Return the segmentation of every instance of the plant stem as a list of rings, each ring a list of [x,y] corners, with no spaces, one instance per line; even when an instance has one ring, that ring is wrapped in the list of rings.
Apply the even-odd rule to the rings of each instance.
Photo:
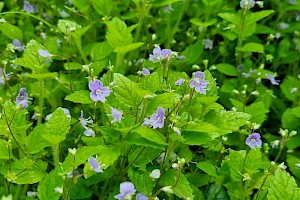
[[[60,157],[60,148],[59,144],[55,144],[57,145],[53,145],[52,148],[53,152],[53,156],[54,164],[55,168],[59,167]]]
[[[124,54],[118,53],[117,52],[116,65],[116,72],[123,72],[127,71],[123,69],[124,70],[120,71],[120,68],[123,62]]]
[[[79,38],[75,38],[74,36],[74,39],[76,46],[81,58],[85,65],[86,64],[88,63],[88,61],[85,55],[84,54],[81,44],[81,39]]]
[[[39,82],[40,91],[39,92],[39,109],[38,124],[40,124],[41,123],[43,115],[44,97],[44,79],[40,79]]]
[[[245,20],[247,8],[246,10],[246,7],[243,13],[241,25],[241,29],[239,35],[237,44],[237,48],[241,47],[242,46],[243,36],[243,32]],[[242,56],[241,52],[238,52],[237,55],[238,57],[237,62],[237,66],[241,64],[242,64],[242,58],[241,54]]]
[[[16,192],[13,199],[16,200],[22,199],[21,198],[22,193],[23,189],[23,185],[19,184],[18,184]]]

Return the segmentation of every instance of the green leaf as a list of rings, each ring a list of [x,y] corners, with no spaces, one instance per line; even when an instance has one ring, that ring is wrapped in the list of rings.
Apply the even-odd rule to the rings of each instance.
[[[223,19],[224,19],[236,25],[240,24],[240,18],[237,14],[233,13],[219,13],[218,16],[222,18]]]
[[[90,91],[84,90],[79,90],[81,91],[76,91],[73,93],[65,97],[65,101],[66,100],[76,103],[85,104],[90,104],[95,103],[91,100],[90,95]]]
[[[84,67],[80,64],[75,62],[68,62],[64,64],[64,68],[67,70],[82,70],[83,68]]]
[[[61,108],[57,108],[50,119],[49,120],[45,125],[45,129],[48,130],[41,134],[42,137],[54,145],[59,143],[65,140],[66,136],[69,131],[70,127],[70,124],[66,115],[65,114],[63,109]]]
[[[39,49],[45,50],[43,46],[36,41],[31,39],[27,45],[22,58],[16,59],[16,64],[18,64],[25,67],[30,69],[35,73],[41,74],[45,72],[47,68],[47,65],[45,65],[46,58],[40,56],[38,52]]]
[[[296,130],[300,128],[300,116],[297,117],[297,113],[299,113],[300,111],[300,107],[296,107],[292,108],[287,108],[284,112],[281,118],[282,126],[284,128],[286,128],[290,130]]]
[[[147,106],[146,109],[146,116],[151,115],[156,112],[156,111],[159,106],[164,108],[166,113],[168,108],[173,108],[179,101],[181,96],[178,94],[174,92],[170,91],[171,92],[167,92],[154,97],[149,101]]]
[[[202,161],[204,162],[199,162],[197,165],[197,167],[203,171],[211,176],[216,177],[217,177],[216,169],[214,165],[207,161]]]
[[[290,100],[290,101],[294,101],[298,99],[296,98],[299,97],[300,93],[299,94],[300,87],[300,83],[297,78],[290,76],[286,76],[282,84],[280,84],[281,91],[282,91],[286,98]],[[293,88],[297,88],[297,92],[296,90],[295,93],[291,93],[291,91]]]
[[[91,2],[94,8],[99,15],[104,16],[111,16],[112,6],[112,1],[110,0],[92,0]]]
[[[152,6],[155,7],[161,7],[166,6],[173,3],[181,1],[179,0],[155,0],[152,2]]]
[[[294,178],[287,172],[283,170],[279,169],[277,169],[274,174],[270,183],[270,188],[269,186],[267,198],[269,200],[282,200],[286,199],[291,200],[298,200],[300,195],[300,189],[298,188]]]
[[[246,151],[243,150],[239,151],[230,150],[230,153],[226,161],[229,165],[229,167],[230,175],[233,181],[241,181],[243,178],[241,174],[239,174],[243,172],[244,164],[244,160],[246,155]]]
[[[250,175],[258,171],[256,170],[260,168],[261,158],[262,160],[262,154],[260,149],[258,148],[254,148],[256,149],[251,149],[247,155],[245,161],[245,169]]]
[[[210,112],[205,116],[205,121],[219,128],[218,134],[223,135],[239,129],[239,127],[243,126],[250,118],[250,115],[246,113],[240,112],[229,111],[221,110],[215,111],[217,110],[214,110]]]
[[[21,42],[23,39],[23,34],[20,28],[11,24],[7,22],[2,23],[1,21],[0,24],[0,29],[2,33],[10,39],[12,40],[15,39],[19,39]]]
[[[238,51],[247,52],[251,52],[264,53],[264,46],[258,43],[251,42],[246,44],[242,47],[237,48]]]
[[[152,161],[160,155],[161,151],[160,149],[148,147],[140,146],[142,147],[137,148],[129,154],[128,160],[130,163],[134,163],[134,166],[139,166],[139,168],[146,168],[146,164],[150,163]]]
[[[39,184],[37,190],[37,195],[40,200],[58,200],[62,194],[55,192],[55,188],[59,187],[63,189],[64,183],[61,176],[58,174],[62,172],[60,168],[56,168],[56,169],[51,171]]]
[[[118,47],[116,47],[114,51],[120,54],[125,54],[136,49],[140,47],[144,44],[143,42],[139,42],[137,43],[133,43]]]
[[[121,74],[115,73],[114,76],[114,93],[118,100],[122,102],[128,106],[135,108],[139,105],[143,97],[147,94],[149,94],[149,92],[144,90],[140,90],[137,83],[135,83],[126,77]]]
[[[153,129],[146,126],[140,126],[132,130],[132,132],[140,135],[144,138],[155,143],[162,145],[167,145],[166,139],[163,137],[162,133],[159,132]]]
[[[5,159],[5,160],[9,159],[8,143],[6,140],[4,140],[0,139],[0,159]]]
[[[265,121],[267,117],[266,113],[270,112],[268,111],[270,110],[266,109],[263,102],[255,102],[245,108],[245,112],[251,115],[250,121],[253,122],[260,124],[261,124]]]
[[[134,132],[129,132],[124,139],[124,143],[125,142],[132,145],[137,145],[142,146],[151,147],[163,150],[165,149],[165,145],[160,144],[156,142],[151,141],[143,137],[139,134]]]
[[[33,160],[27,158],[23,158],[21,159],[11,163],[11,166],[6,165],[2,165],[0,168],[0,172],[8,181],[13,182],[19,184],[33,184],[41,181],[47,173],[45,171],[47,167],[47,163],[40,160],[33,161]]]
[[[204,22],[198,18],[194,18],[190,20],[191,23],[197,26],[203,27],[205,27],[203,28],[208,27],[216,23],[218,21],[215,19],[210,19],[209,21],[205,22]]]
[[[81,26],[79,25],[75,22],[68,20],[64,20],[60,19],[58,22],[58,30],[64,34],[67,35],[71,32],[73,32],[79,29],[81,29]]]
[[[87,186],[87,185],[84,179],[78,179],[76,182],[76,184],[74,184],[70,193],[70,199],[80,199],[78,200],[86,199],[90,199],[93,193],[91,188]]]
[[[108,30],[106,36],[106,38],[109,44],[115,49],[115,48],[125,46],[132,43],[133,39],[132,37],[131,30],[128,29],[124,21],[123,21],[116,17],[115,17],[110,21],[106,22],[106,23]]]
[[[224,63],[219,63],[221,64],[217,64],[216,67],[218,71],[226,75],[231,76],[238,76],[238,72],[237,68],[232,65]]]
[[[274,12],[274,10],[262,10],[264,11],[255,12],[250,14],[250,23],[253,23],[258,21],[268,16]]]
[[[128,171],[128,175],[131,181],[134,185],[138,191],[147,196],[151,196],[152,195],[152,191],[155,185],[156,185],[155,181],[151,180],[151,179],[149,176],[149,174],[142,171],[138,170],[134,168],[130,168]]]
[[[141,89],[150,91],[154,93],[160,88],[160,81],[159,76],[157,72],[155,72],[148,75],[142,79],[141,84]]]
[[[96,43],[92,44],[91,52],[91,56],[94,61],[97,60],[101,60],[107,57],[113,52],[113,48],[111,47],[107,41],[104,42],[98,43]]]
[[[57,72],[53,72],[51,73],[35,74],[26,74],[27,77],[35,79],[41,79],[56,78],[58,76]]]
[[[205,144],[210,141],[219,136],[216,134],[211,134],[203,132],[184,131],[182,131],[182,132],[181,134],[184,139],[184,143],[190,145],[201,145]]]
[[[38,153],[38,152],[46,147],[48,147],[52,145],[51,143],[44,139],[41,135],[41,133],[48,131],[46,130],[45,129],[45,125],[43,124],[39,124],[41,125],[36,126],[33,130],[28,136],[26,139],[26,145],[27,149],[30,154]]]
[[[73,170],[73,164],[76,169],[79,165],[86,163],[90,157],[105,151],[105,149],[108,147],[102,146],[83,146],[85,147],[78,148],[76,151],[76,156],[75,163],[73,163],[74,157],[74,155],[69,153],[62,165],[64,171],[68,172]]]
[[[215,79],[211,74],[209,70],[205,70],[204,72],[205,76],[205,80],[209,83],[206,89],[207,89],[206,92],[206,96],[217,96],[218,94],[218,89]]]
[[[170,169],[165,173],[161,179],[161,184],[164,186],[172,186],[172,190],[173,190],[175,195],[180,198],[187,199],[187,198],[192,199],[194,198],[193,191],[188,180],[186,178],[184,174],[180,173],[180,176],[178,176],[178,171],[174,169]],[[178,180],[176,179],[179,178]],[[177,186],[174,186],[175,185]]]

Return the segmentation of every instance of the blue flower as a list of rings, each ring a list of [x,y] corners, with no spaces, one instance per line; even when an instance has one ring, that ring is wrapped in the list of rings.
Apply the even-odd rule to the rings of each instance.
[[[158,107],[157,110],[157,112],[151,115],[150,119],[146,118],[145,118],[143,123],[141,124],[144,125],[148,126],[148,125],[154,129],[158,128],[162,128],[164,125],[164,115],[165,113],[164,108],[160,107]]]
[[[149,198],[142,194],[143,193],[138,193],[136,196],[136,200],[148,200]]]
[[[260,140],[261,137],[259,133],[254,133],[250,135],[246,138],[246,142],[245,143],[252,149],[256,147],[257,147],[261,148],[262,142],[261,138]]]
[[[113,121],[112,119],[111,123],[118,122],[120,123],[122,118],[122,113],[118,110],[116,108],[110,107],[112,114],[107,114],[113,117]]]
[[[95,102],[99,101],[104,102],[105,102],[107,96],[109,96],[111,91],[106,87],[104,87],[102,82],[99,80],[97,79],[94,81],[89,82],[89,89],[91,90],[90,94],[90,98]]]
[[[165,59],[169,57],[171,55],[172,51],[173,50],[167,49],[160,50],[162,49],[158,46],[155,48],[154,48],[153,52],[154,53],[149,55],[149,60],[155,63],[156,62],[160,62]]]
[[[150,75],[150,73],[149,69],[145,68],[142,68],[142,74],[145,76]]]
[[[19,51],[23,51],[24,50],[24,46],[21,45],[21,43],[18,39],[14,39],[12,43],[14,47],[14,49],[15,49]]]
[[[18,106],[21,106],[21,108],[27,108],[28,106],[28,94],[26,92],[26,88],[21,88],[17,97],[16,98],[16,102]]]
[[[84,135],[89,137],[92,136],[90,137],[95,137],[95,132],[91,129],[93,121],[91,118],[92,117],[86,118],[84,118],[83,112],[81,109],[81,115],[79,119],[80,120],[80,124],[83,126],[84,130],[85,128]]]
[[[10,78],[10,74],[5,74],[3,67],[1,70],[0,68],[0,83],[4,88],[5,82],[6,80],[7,82]]]
[[[179,78],[175,83],[176,86],[181,86],[184,82],[185,80],[181,78]]]
[[[23,6],[23,10],[28,13],[31,14],[29,13],[34,13],[35,11],[34,6],[30,4],[27,0],[25,0]]]
[[[46,62],[46,64],[50,62],[50,59],[51,55],[47,50],[39,49],[38,52],[38,54],[42,57],[46,58],[45,64]]]
[[[205,39],[202,41],[202,45],[203,44],[205,49],[212,49],[213,47],[213,41],[209,39]]]
[[[254,7],[255,3],[255,0],[241,0],[240,3],[240,7],[245,9],[249,9],[253,7]]]
[[[129,182],[122,182],[120,185],[120,194],[114,196],[115,199],[121,200],[130,199],[130,198],[136,191],[134,187],[133,183]]]
[[[195,88],[195,91],[201,94],[206,94],[206,90],[205,90],[208,84],[207,80],[206,82],[205,79],[205,74],[202,72],[200,71],[196,71],[194,75],[190,82],[190,86],[191,88]]]
[[[94,171],[98,173],[103,172],[103,169],[102,171],[101,167],[98,162],[94,157],[90,157],[88,160],[89,163],[91,167]]]
[[[279,85],[279,83],[280,81],[275,79],[274,76],[271,75],[266,73],[266,77],[270,80],[271,84],[275,85]]]

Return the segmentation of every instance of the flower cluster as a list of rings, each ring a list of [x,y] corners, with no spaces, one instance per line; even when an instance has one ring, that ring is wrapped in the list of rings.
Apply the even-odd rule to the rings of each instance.
[[[96,79],[96,80],[89,82],[89,88],[91,92],[90,93],[90,98],[95,102],[102,101],[100,102],[105,102],[106,100],[105,98],[109,96],[111,91],[106,87],[104,87],[102,82],[100,80]]]
[[[161,61],[166,59],[169,58],[172,52],[172,50],[168,49],[162,49],[158,46],[154,48],[153,52],[154,53],[149,55],[149,60],[155,63],[156,62],[161,62]]]
[[[205,79],[205,74],[202,72],[200,71],[196,71],[194,75],[190,82],[190,86],[191,88],[195,88],[195,91],[201,94],[206,94],[206,90],[205,90],[208,84],[207,80],[206,82]]]
[[[147,126],[149,126],[153,128],[154,129],[158,128],[162,128],[164,125],[164,118],[165,112],[164,108],[160,107],[158,107],[156,113],[155,113],[151,115],[150,120],[149,118],[145,118],[143,123],[142,124],[142,125]]]

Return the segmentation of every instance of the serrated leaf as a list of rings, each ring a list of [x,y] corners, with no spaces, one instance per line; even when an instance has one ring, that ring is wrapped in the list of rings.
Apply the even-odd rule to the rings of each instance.
[[[137,133],[131,132],[129,132],[124,139],[124,143],[125,142],[132,145],[137,145],[142,146],[151,147],[163,150],[165,149],[165,145],[160,144],[149,140]]]
[[[126,77],[121,74],[115,73],[114,76],[114,93],[117,98],[128,106],[130,106],[134,108],[138,106],[140,103],[143,97],[147,94],[149,94],[149,92],[144,90],[139,89],[138,84],[132,81]]]
[[[81,64],[73,62],[69,62],[64,64],[64,68],[67,70],[82,70],[83,68],[83,66]]]
[[[246,151],[243,150],[239,151],[230,150],[230,153],[226,161],[224,162],[227,162],[229,166],[230,174],[231,177],[233,181],[241,181],[243,178],[241,174],[239,174],[243,172],[244,164],[244,160],[246,155]]]
[[[242,47],[237,48],[238,51],[247,52],[251,52],[264,53],[264,46],[258,43],[251,42],[246,44]]]
[[[144,44],[143,42],[139,42],[137,43],[133,43],[126,45],[118,47],[117,47],[113,50],[119,54],[125,54],[136,49],[140,47]]]
[[[215,19],[210,19],[209,21],[205,22],[204,22],[198,18],[194,18],[190,20],[191,23],[197,26],[203,27],[205,27],[203,28],[208,27],[216,23],[218,21]]]
[[[299,95],[300,85],[300,83],[296,77],[288,76],[287,75],[280,86],[281,90],[285,96],[287,98],[292,101],[295,101]],[[290,92],[295,88],[297,88],[295,92],[293,93]]]
[[[213,134],[202,132],[184,131],[183,130],[181,134],[184,139],[183,143],[190,145],[201,145],[205,144],[210,141],[219,136],[218,134]]]
[[[179,101],[181,96],[178,94],[174,92],[167,92],[154,97],[149,101],[146,110],[146,116],[151,115],[156,112],[156,111],[159,106],[162,107],[167,111],[168,108],[171,108],[175,106]]]
[[[95,103],[91,100],[90,95],[90,91],[84,90],[79,90],[81,91],[76,91],[73,93],[65,97],[65,101],[66,100],[76,103],[85,104],[90,104]]]
[[[161,133],[156,130],[153,129],[146,126],[140,126],[132,130],[132,132],[140,135],[144,138],[148,140],[156,143],[162,145],[167,145],[167,144],[166,140]]]
[[[199,162],[197,165],[197,167],[203,171],[211,176],[216,177],[217,177],[216,169],[214,165],[211,163],[207,161],[202,161],[204,162]]]
[[[62,194],[55,192],[55,188],[59,187],[62,188],[63,188],[64,183],[61,176],[59,176],[59,173],[63,173],[62,172],[60,168],[56,168],[56,169],[51,171],[39,184],[37,190],[37,195],[40,200],[58,200]]]
[[[9,159],[8,143],[6,140],[4,140],[0,139],[0,159],[5,159],[5,160]]]
[[[0,23],[0,29],[3,34],[12,40],[15,39],[17,39],[21,41],[23,40],[23,34],[20,28],[11,24],[7,22],[3,22],[5,23]]]
[[[240,18],[237,14],[233,13],[220,13],[217,15],[224,19],[236,25],[240,24]]]
[[[69,131],[70,127],[70,124],[67,117],[62,108],[57,108],[50,119],[49,120],[45,125],[46,131],[40,135],[46,140],[54,145],[59,143],[65,140],[66,136]]]
[[[106,36],[106,38],[111,47],[115,48],[124,46],[132,43],[133,39],[132,37],[131,30],[128,29],[124,21],[123,21],[116,17],[115,17],[110,21],[106,22],[106,23],[108,30]]]
[[[68,35],[70,33],[68,32],[73,32],[81,28],[82,27],[75,22],[69,20],[65,20],[61,19],[58,22],[58,30],[64,34]]]
[[[113,52],[113,48],[111,47],[107,41],[99,43],[95,43],[92,45],[91,52],[91,56],[94,61],[97,60],[101,60],[107,57]]]
[[[261,124],[265,121],[267,117],[266,113],[270,112],[268,111],[270,110],[266,109],[263,102],[255,102],[245,108],[245,112],[251,115],[250,121],[253,122],[260,124]]]
[[[192,199],[194,198],[193,191],[188,180],[186,178],[184,174],[180,173],[180,176],[178,176],[178,171],[174,169],[170,169],[165,173],[161,179],[161,184],[164,186],[172,186],[172,188],[174,192],[175,195],[180,198],[187,199],[187,198]],[[177,185],[176,183],[177,180]],[[178,181],[177,179],[178,177]],[[175,185],[177,186],[174,186]]]
[[[217,63],[216,67],[218,71],[226,75],[231,76],[238,76],[239,73],[238,72],[237,68],[230,64],[222,63],[218,64]]]
[[[33,130],[28,136],[26,139],[26,145],[27,149],[30,154],[38,153],[38,152],[46,147],[48,147],[52,145],[51,143],[44,139],[41,135],[41,133],[45,132],[45,125],[41,124],[37,126],[33,129]]]
[[[160,88],[160,81],[159,76],[157,72],[155,72],[148,75],[142,79],[141,84],[141,89],[150,91],[154,93]]]
[[[155,185],[155,183],[149,176],[149,174],[142,171],[138,170],[134,168],[130,168],[128,171],[128,175],[131,181],[135,186],[138,191],[147,196],[151,196],[152,195],[152,191]]]
[[[216,82],[214,78],[211,74],[209,70],[205,70],[204,72],[205,76],[205,80],[209,83],[207,87],[206,88],[206,96],[217,96],[218,94],[218,88]]]
[[[268,16],[274,12],[274,10],[262,10],[264,11],[255,12],[250,14],[250,18],[249,19],[251,23],[254,22],[256,22]]]
[[[92,0],[91,2],[94,8],[99,15],[104,16],[111,16],[112,6],[112,1],[110,0]]]
[[[51,73],[36,74],[26,74],[27,77],[37,79],[41,79],[56,78],[57,76],[57,72],[53,72]]]
[[[226,134],[239,129],[239,127],[243,126],[250,118],[250,115],[246,113],[241,112],[227,111],[223,110],[219,110],[217,111],[212,111],[208,113],[205,117],[205,121],[219,128],[219,129],[218,133],[222,135]]]
[[[299,129],[300,125],[300,117],[297,117],[295,114],[300,107],[295,107],[293,108],[287,108],[282,115],[281,120],[283,129],[284,128],[288,128],[290,130],[295,130]]]
[[[257,172],[257,168],[258,170],[260,167],[261,160],[262,156],[261,150],[258,148],[254,148],[256,149],[251,149],[247,155],[245,161],[245,170],[251,175],[253,173]]]
[[[287,172],[283,170],[279,169],[277,169],[274,174],[270,183],[270,187],[268,190],[267,200],[282,200],[286,199],[293,200],[298,200],[300,196],[300,188],[297,188],[297,185],[294,178]]]

